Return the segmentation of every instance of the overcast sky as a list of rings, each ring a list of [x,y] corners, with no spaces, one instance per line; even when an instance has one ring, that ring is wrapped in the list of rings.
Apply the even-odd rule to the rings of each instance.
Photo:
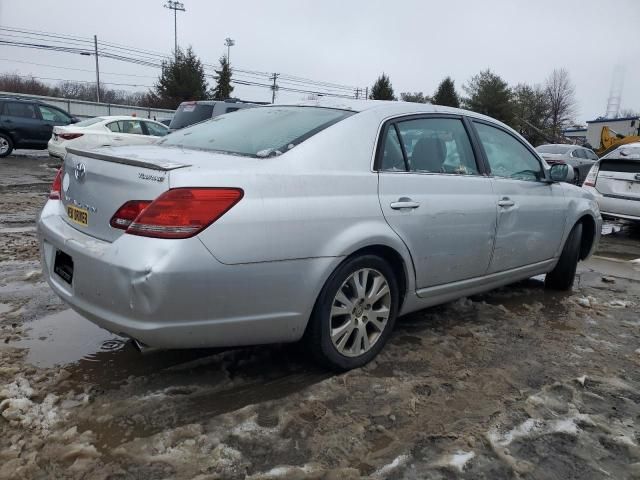
[[[395,92],[418,91],[431,95],[442,77],[452,76],[459,91],[472,75],[488,67],[513,85],[521,82],[542,83],[554,68],[566,67],[575,85],[578,105],[577,120],[583,122],[605,114],[614,66],[625,65],[621,108],[640,109],[640,0],[504,0],[445,0],[441,1],[399,0],[269,0],[184,0],[186,12],[178,14],[178,42],[182,47],[191,45],[205,63],[215,63],[225,51],[224,39],[229,36],[237,42],[231,51],[231,64],[240,69],[277,72],[341,84],[370,87],[381,72],[389,73]],[[99,39],[165,53],[173,50],[173,12],[163,8],[164,0],[0,0],[0,25],[80,36],[98,35]],[[46,52],[0,45],[0,71],[60,79],[93,80],[94,58],[74,54]],[[152,86],[158,70],[108,59],[101,59],[101,81]],[[238,86],[233,94],[249,100],[270,100],[270,90],[257,87]],[[304,95],[280,92],[278,99],[297,99]],[[14,60],[86,70],[80,71],[18,62]],[[118,87],[130,90],[136,87]]]

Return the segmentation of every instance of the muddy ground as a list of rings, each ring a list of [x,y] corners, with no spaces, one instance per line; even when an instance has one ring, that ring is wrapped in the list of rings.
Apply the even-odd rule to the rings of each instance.
[[[154,352],[141,356],[128,342],[98,328],[66,309],[41,278],[34,224],[35,216],[43,203],[57,165],[47,157],[3,158],[0,173],[0,478],[223,479],[345,479],[368,478],[391,479],[640,479],[640,267],[631,261],[640,257],[640,231],[608,225],[597,256],[580,265],[578,282],[571,293],[546,292],[540,278],[402,317],[390,342],[378,359],[365,367],[339,376],[316,368],[296,346],[269,346],[222,351],[214,350]]]

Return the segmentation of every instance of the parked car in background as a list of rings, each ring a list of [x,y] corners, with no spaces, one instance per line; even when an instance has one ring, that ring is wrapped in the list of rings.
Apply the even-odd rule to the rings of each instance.
[[[79,120],[59,108],[37,101],[11,97],[0,97],[0,157],[6,157],[15,149],[46,149],[48,141],[51,137],[54,126],[62,126],[74,123]]]
[[[43,274],[55,292],[75,310],[102,327],[155,347],[176,348],[243,345],[304,340],[312,357],[339,371],[360,366],[374,358],[390,337],[396,316],[545,273],[547,288],[568,289],[573,285],[577,262],[590,256],[597,244],[602,221],[592,194],[562,181],[572,178],[568,165],[546,166],[530,144],[512,129],[489,117],[458,109],[416,103],[326,100],[246,109],[180,130],[152,145],[84,150],[69,149],[38,222]]]
[[[598,160],[598,156],[591,149],[577,145],[557,144],[545,144],[535,148],[550,166],[556,163],[565,163],[571,166],[574,170],[574,183],[579,186],[582,184],[594,162]]]
[[[82,148],[86,149],[104,146],[131,145],[136,144],[150,144],[169,133],[168,127],[156,121],[129,116],[103,116],[85,120],[69,126],[54,127],[52,135],[48,143],[48,150],[50,155],[59,158],[64,158],[67,147]]]
[[[255,107],[258,104],[245,102],[238,100],[212,101],[205,100],[200,101],[187,101],[180,104],[169,125],[171,131],[177,130],[223,114],[234,112],[242,109]]]
[[[616,149],[603,157],[593,165],[582,187],[594,195],[598,203],[603,216],[621,219],[640,221],[640,143],[630,143]]]

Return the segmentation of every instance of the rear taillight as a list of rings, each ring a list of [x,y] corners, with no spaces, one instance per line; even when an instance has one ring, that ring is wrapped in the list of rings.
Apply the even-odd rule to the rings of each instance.
[[[594,163],[589,172],[583,184],[583,186],[588,186],[595,187],[596,182],[598,173],[599,171],[599,163]]]
[[[80,137],[84,135],[81,133],[61,133],[57,135],[59,136],[58,137],[63,139],[66,140],[72,140]]]
[[[134,201],[129,201],[122,205],[112,217],[110,221],[111,227],[126,230],[144,209],[151,204],[151,201],[145,200],[132,200]]]
[[[56,200],[60,200],[61,198],[62,183],[63,167],[61,167],[57,172],[51,187],[49,195],[49,199]]]
[[[240,201],[243,196],[243,190],[236,188],[176,188],[165,192],[142,211],[138,217],[127,227],[126,233],[143,236],[160,238],[175,239],[192,237],[213,223]]]

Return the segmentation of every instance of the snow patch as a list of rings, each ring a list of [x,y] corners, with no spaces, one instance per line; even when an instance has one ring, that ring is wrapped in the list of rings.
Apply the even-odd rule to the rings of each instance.
[[[409,455],[404,454],[397,457],[390,463],[383,466],[372,474],[372,477],[377,478],[381,478],[390,473],[399,467],[405,465],[409,460]]]
[[[454,454],[449,456],[446,463],[451,466],[457,469],[461,472],[463,472],[465,464],[476,456],[474,452],[467,452],[459,451]]]

